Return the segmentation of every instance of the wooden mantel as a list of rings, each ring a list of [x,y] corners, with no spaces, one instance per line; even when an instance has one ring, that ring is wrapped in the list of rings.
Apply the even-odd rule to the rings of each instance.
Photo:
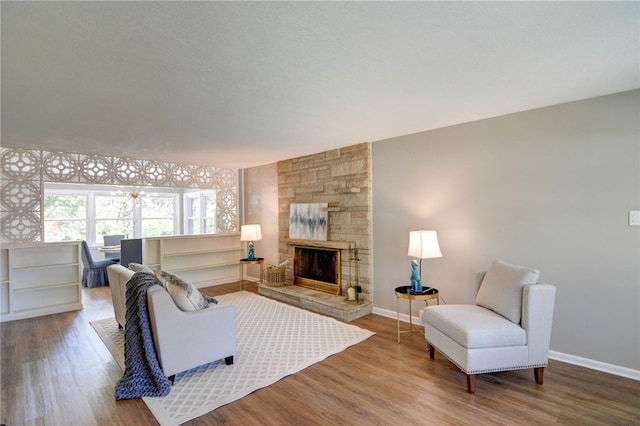
[[[284,241],[287,245],[294,246],[314,247],[321,248],[327,248],[345,250],[355,249],[355,242],[343,241],[326,241],[318,240],[296,239],[285,239]]]

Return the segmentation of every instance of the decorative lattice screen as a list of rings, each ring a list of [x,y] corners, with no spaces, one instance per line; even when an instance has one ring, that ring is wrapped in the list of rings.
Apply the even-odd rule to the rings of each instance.
[[[236,231],[238,226],[238,170],[234,169],[198,166],[120,157],[6,148],[0,148],[1,163],[0,180],[2,186],[0,204],[0,242],[33,242],[42,241],[42,214],[43,186],[44,182],[154,186],[161,187],[203,189],[213,189],[218,192],[217,203],[217,228],[224,232]]]

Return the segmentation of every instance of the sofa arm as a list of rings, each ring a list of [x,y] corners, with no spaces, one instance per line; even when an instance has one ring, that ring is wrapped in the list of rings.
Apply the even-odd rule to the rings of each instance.
[[[133,276],[134,272],[119,264],[115,264],[107,267],[107,272],[114,310],[115,317],[118,323],[121,327],[125,327],[126,315],[126,299],[125,294],[127,281]]]
[[[189,369],[235,355],[236,348],[236,330],[235,307],[231,305],[211,305],[205,309],[193,312],[183,312],[177,307],[169,294],[161,286],[152,286],[147,293],[148,307],[155,348],[160,365],[167,377]]]
[[[538,283],[535,284],[523,286],[522,316],[521,323],[527,334],[527,343],[529,350],[529,364],[547,364],[550,345],[553,317],[555,294],[555,286],[545,283]]]

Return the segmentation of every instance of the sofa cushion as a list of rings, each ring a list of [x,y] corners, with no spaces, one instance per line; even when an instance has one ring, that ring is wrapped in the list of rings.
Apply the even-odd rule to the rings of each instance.
[[[142,272],[154,274],[154,271],[145,265],[133,262],[132,262],[128,264],[128,269],[129,269],[135,272]]]
[[[527,341],[526,333],[524,329],[491,310],[475,305],[434,305],[423,309],[423,321],[446,335],[463,347],[470,349],[526,345]]]
[[[165,271],[156,271],[155,274],[164,287],[171,296],[178,308],[183,311],[190,312],[200,310],[206,308],[208,305],[208,301],[198,290],[192,283],[184,280],[178,276]]]
[[[476,304],[492,310],[498,313],[513,322],[519,325],[521,319],[522,301],[522,287],[525,285],[535,284],[539,276],[539,271],[535,269],[531,269],[510,264],[500,261],[494,261],[490,267],[482,282],[476,298]]]

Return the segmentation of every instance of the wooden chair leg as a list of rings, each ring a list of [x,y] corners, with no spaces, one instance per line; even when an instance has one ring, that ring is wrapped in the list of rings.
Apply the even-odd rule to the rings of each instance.
[[[435,348],[430,344],[428,345],[429,351],[429,356],[431,360],[434,360],[435,358]]]
[[[543,384],[544,374],[544,367],[537,367],[539,368],[534,368],[534,374],[535,380],[537,384]]]
[[[475,393],[475,389],[476,375],[474,374],[467,374],[466,379],[467,377],[467,387],[468,393]]]

